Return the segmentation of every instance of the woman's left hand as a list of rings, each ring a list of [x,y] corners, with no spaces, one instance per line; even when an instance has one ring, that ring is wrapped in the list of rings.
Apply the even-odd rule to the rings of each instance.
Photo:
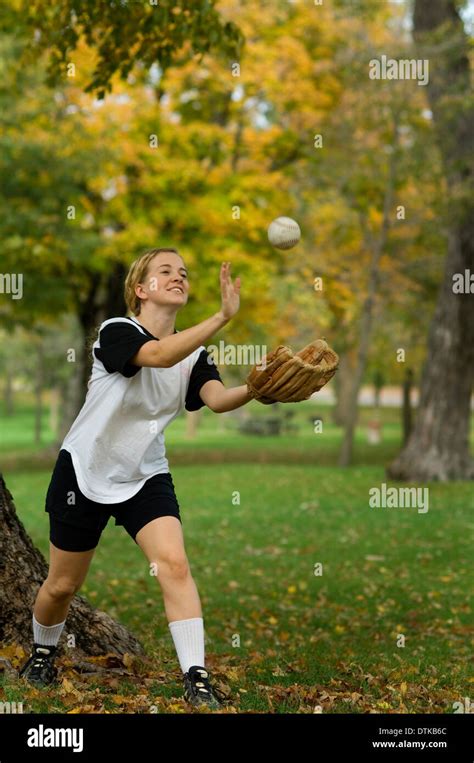
[[[221,294],[221,311],[225,320],[229,320],[238,312],[240,305],[240,288],[241,284],[240,277],[236,277],[233,284],[230,274],[231,266],[231,262],[224,262],[221,266],[220,276]]]

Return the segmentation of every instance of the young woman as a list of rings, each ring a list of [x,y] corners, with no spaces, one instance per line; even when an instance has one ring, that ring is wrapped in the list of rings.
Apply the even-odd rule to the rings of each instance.
[[[250,401],[246,385],[226,389],[214,364],[203,345],[238,312],[240,300],[240,278],[231,279],[229,262],[222,263],[220,274],[221,309],[197,325],[179,332],[174,329],[177,312],[187,304],[189,289],[188,273],[183,260],[175,248],[149,250],[131,265],[125,283],[125,298],[131,316],[108,319],[102,323],[93,346],[93,364],[84,405],[63,441],[46,496],[46,508],[50,521],[50,562],[48,575],[38,592],[33,611],[33,650],[19,673],[29,682],[43,687],[56,679],[54,660],[71,601],[84,582],[100,536],[111,515],[129,533],[149,561],[161,587],[167,619],[184,679],[184,696],[190,704],[217,707],[222,703],[205,667],[203,619],[199,595],[186,556],[179,507],[165,453],[164,429],[183,409],[196,410],[205,405],[217,413],[233,410]]]

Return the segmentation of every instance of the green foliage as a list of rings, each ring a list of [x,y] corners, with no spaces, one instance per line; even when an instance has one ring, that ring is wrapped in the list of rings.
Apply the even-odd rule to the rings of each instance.
[[[0,322],[9,326],[13,318],[16,324],[27,327],[40,315],[47,319],[71,308],[74,291],[80,289],[84,276],[80,266],[85,257],[89,257],[99,241],[99,227],[74,223],[68,216],[68,209],[74,207],[79,214],[87,201],[99,205],[103,201],[91,192],[91,179],[96,176],[97,169],[107,156],[107,149],[97,146],[94,135],[86,130],[77,113],[70,113],[62,91],[53,94],[44,86],[41,65],[24,69],[16,64],[25,43],[7,36],[0,42],[0,66],[3,73],[0,91],[0,171],[2,178],[0,189],[0,231],[2,240],[1,272],[22,273],[24,281],[23,298],[16,303],[3,297],[0,313]],[[75,266],[72,270],[68,267],[71,260]]]
[[[180,56],[201,55],[216,50],[229,58],[237,59],[244,39],[233,22],[223,22],[215,7],[215,0],[179,0],[111,0],[83,0],[79,3],[72,0],[53,4],[47,0],[27,0],[24,10],[29,28],[42,32],[35,50],[47,50],[50,57],[49,80],[52,85],[64,74],[71,55],[83,38],[96,53],[96,65],[86,91],[96,91],[101,99],[110,90],[112,77],[116,73],[125,79],[138,64],[148,68],[157,63],[163,72]]]
[[[367,77],[367,59],[401,44],[397,34],[399,9],[382,4],[366,17],[345,17],[326,4],[310,9],[303,4],[246,3],[238,7],[230,0],[218,4],[222,18],[237,22],[248,43],[241,51],[239,76],[233,76],[228,58],[205,54],[200,58],[179,50],[166,69],[150,66],[157,47],[149,46],[149,60],[138,58],[133,44],[139,24],[172,6],[83,2],[67,30],[71,4],[33,3],[27,14],[19,12],[21,0],[9,0],[0,58],[2,121],[0,169],[7,182],[1,192],[2,271],[25,272],[25,297],[19,306],[2,298],[0,322],[27,322],[64,311],[79,311],[97,286],[97,299],[107,293],[106,275],[119,263],[124,268],[148,247],[166,244],[179,247],[190,269],[191,289],[188,307],[177,317],[180,329],[205,318],[219,306],[218,271],[223,258],[232,261],[234,273],[242,275],[242,306],[239,315],[221,334],[226,341],[299,344],[326,335],[339,353],[354,347],[373,243],[379,235],[389,156],[395,150],[397,170],[390,232],[381,265],[372,362],[383,360],[388,379],[401,380],[393,351],[402,346],[417,369],[421,366],[428,324],[441,274],[446,243],[443,235],[444,191],[441,168],[423,89],[410,82],[374,82]],[[298,219],[303,239],[296,249],[283,253],[269,246],[265,232],[270,221],[282,213]],[[75,77],[58,77],[53,91],[45,86],[45,58],[58,47],[75,45],[66,56],[76,67]],[[97,73],[97,45],[111,45],[110,70],[102,74],[112,91],[101,102],[86,92]],[[124,79],[111,74],[114,55],[129,40],[124,65],[132,55],[141,63]],[[34,66],[26,66],[22,55],[26,45],[38,56]],[[32,18],[42,29],[38,48],[31,43]],[[193,4],[193,14],[214,13],[213,4]],[[81,28],[80,18],[91,27],[91,36],[73,37]],[[325,288],[318,293],[312,286],[315,277],[322,276]],[[406,219],[396,219],[397,204],[405,205]],[[398,117],[398,144],[393,146],[393,122]],[[172,12],[177,26],[187,18],[183,12]],[[323,134],[323,148],[314,148],[314,135]],[[74,221],[65,217],[71,204],[77,209]],[[110,38],[101,33],[109,21]],[[162,34],[153,24],[149,34]]]

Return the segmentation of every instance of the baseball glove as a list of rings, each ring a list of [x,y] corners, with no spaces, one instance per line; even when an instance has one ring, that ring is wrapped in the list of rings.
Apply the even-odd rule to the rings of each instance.
[[[320,390],[334,375],[338,367],[339,357],[328,345],[324,339],[317,339],[295,354],[288,346],[280,345],[265,357],[261,367],[254,366],[246,378],[246,382],[249,394],[263,404],[269,404],[277,402],[296,402],[308,399],[315,392]]]

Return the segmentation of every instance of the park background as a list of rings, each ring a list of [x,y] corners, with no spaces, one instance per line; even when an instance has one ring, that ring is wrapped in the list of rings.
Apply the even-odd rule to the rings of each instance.
[[[473,122],[470,90],[472,6],[453,2],[218,2],[62,2],[7,0],[1,13],[1,273],[23,274],[23,298],[0,294],[1,370],[0,469],[20,519],[36,548],[48,558],[48,522],[43,503],[59,445],[83,402],[90,368],[90,345],[102,320],[125,313],[122,283],[131,261],[148,247],[177,246],[190,269],[191,297],[176,324],[182,330],[219,309],[218,266],[226,259],[243,281],[240,313],[212,342],[269,347],[285,342],[295,349],[323,335],[340,355],[340,369],[329,386],[305,403],[268,407],[254,402],[230,414],[181,415],[166,432],[167,452],[182,512],[188,556],[203,602],[209,669],[234,696],[233,712],[450,712],[469,695],[470,608],[473,494],[471,400],[474,359],[472,294],[453,293],[452,275],[472,265],[472,177],[468,167]],[[80,595],[128,628],[146,648],[148,659],[89,653],[97,673],[79,674],[65,652],[61,687],[41,692],[18,685],[13,673],[29,649],[31,610],[27,602],[14,624],[5,617],[15,597],[14,571],[0,567],[4,589],[0,633],[3,674],[0,699],[21,702],[33,712],[185,712],[176,662],[156,582],[129,536],[109,522]],[[369,489],[383,484],[429,486],[429,510],[369,508]],[[369,61],[380,56],[430,59],[430,82],[370,79]],[[302,241],[289,252],[272,249],[265,234],[269,223],[280,214],[296,218],[302,229]],[[249,367],[221,365],[225,385],[242,384]]]

